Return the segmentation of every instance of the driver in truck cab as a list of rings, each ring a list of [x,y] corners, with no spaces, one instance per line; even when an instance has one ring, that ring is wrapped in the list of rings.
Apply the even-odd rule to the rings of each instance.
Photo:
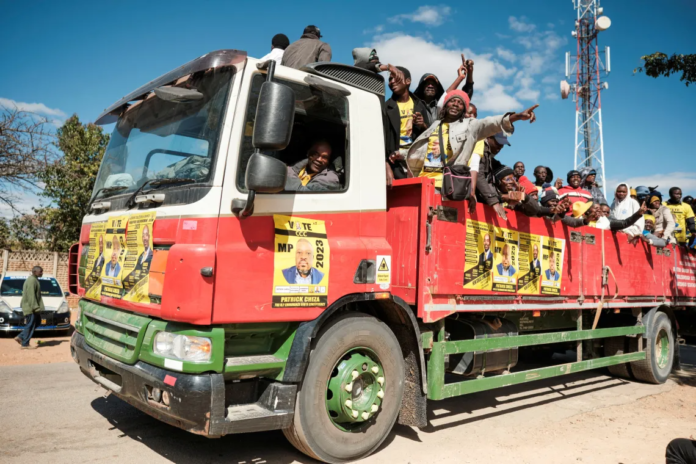
[[[314,142],[308,151],[306,160],[302,160],[294,165],[287,168],[287,176],[285,188],[286,191],[321,191],[340,190],[341,186],[340,180],[337,172],[329,168],[332,152],[331,145],[325,140],[319,140]]]

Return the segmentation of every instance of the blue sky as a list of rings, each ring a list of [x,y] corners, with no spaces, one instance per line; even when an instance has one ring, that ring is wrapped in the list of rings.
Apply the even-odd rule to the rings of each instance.
[[[333,50],[333,61],[352,63],[351,49],[360,46],[375,46],[383,61],[410,67],[416,81],[422,72],[435,72],[446,86],[454,79],[461,52],[476,60],[474,98],[483,116],[540,103],[536,124],[520,124],[500,159],[508,165],[523,159],[530,172],[536,164],[548,165],[562,178],[572,168],[575,118],[573,101],[558,98],[558,82],[564,78],[564,53],[577,47],[570,34],[576,14],[571,1],[515,1],[438,3],[398,2],[244,2],[184,1],[154,2],[14,2],[0,0],[3,14],[0,55],[0,104],[34,104],[26,107],[59,121],[76,112],[83,121],[93,121],[104,108],[144,83],[208,51],[225,48],[243,49],[258,58],[269,51],[271,37],[280,31],[295,41],[307,24],[317,24]],[[696,87],[687,88],[677,77],[654,79],[632,73],[642,55],[658,51],[666,53],[696,53],[696,3],[686,0],[651,2],[644,0],[604,1],[605,14],[612,19],[612,28],[600,34],[600,46],[611,46],[612,66],[608,90],[602,93],[606,171],[609,185],[628,179],[636,185],[649,183],[665,190],[676,183],[696,195],[696,170],[693,166],[693,109],[696,105]]]

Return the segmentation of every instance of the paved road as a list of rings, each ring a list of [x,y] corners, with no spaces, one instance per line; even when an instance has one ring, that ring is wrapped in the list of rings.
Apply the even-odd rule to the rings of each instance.
[[[18,463],[50,462],[55,463],[114,462],[134,464],[142,462],[279,464],[316,462],[294,450],[279,432],[238,435],[211,440],[184,432],[154,420],[113,396],[104,399],[104,391],[82,375],[74,363],[0,367],[0,461]],[[672,381],[660,386],[627,382],[604,376],[602,372],[590,372],[432,403],[429,412],[431,423],[424,431],[398,425],[380,451],[363,462],[369,463],[494,462],[486,450],[496,450],[497,462],[508,462],[525,437],[536,428],[556,423],[560,429],[586,413],[613,406],[627,407],[645,396],[665,394],[680,387]],[[562,459],[556,455],[545,458],[544,462],[576,462],[575,454]],[[690,347],[682,352],[696,365],[696,349]],[[586,449],[583,462],[596,462]],[[605,439],[604,430],[597,430],[598,439]],[[517,462],[542,462],[525,458]],[[644,419],[638,417],[635,422],[640,425]],[[571,435],[559,440],[573,440]],[[502,453],[508,447],[511,454]]]

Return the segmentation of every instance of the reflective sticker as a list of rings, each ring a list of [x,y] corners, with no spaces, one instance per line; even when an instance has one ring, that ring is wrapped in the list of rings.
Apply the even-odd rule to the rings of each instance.
[[[169,375],[165,375],[163,382],[168,385],[173,386],[175,386],[177,379],[176,377]]]
[[[183,223],[183,230],[197,230],[197,220],[184,220]]]
[[[165,368],[181,371],[183,370],[183,362],[181,361],[174,360],[165,358],[164,363]]]

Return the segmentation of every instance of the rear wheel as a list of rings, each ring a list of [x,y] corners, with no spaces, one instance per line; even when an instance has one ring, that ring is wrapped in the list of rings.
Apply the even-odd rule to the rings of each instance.
[[[401,348],[393,332],[382,322],[375,318],[358,313],[348,313],[331,322],[321,331],[314,344],[306,373],[298,392],[294,418],[292,426],[284,430],[284,434],[298,450],[318,460],[331,463],[342,463],[362,458],[373,452],[384,440],[393,427],[400,409],[404,386],[404,365]]]
[[[669,376],[673,367],[675,348],[671,321],[665,312],[657,312],[649,329],[648,340],[646,347],[646,359],[634,362],[631,365],[632,372],[636,379],[655,384],[661,384],[665,382]]]
[[[604,343],[604,356],[610,356],[619,355],[637,351],[637,338],[619,337],[612,337],[606,339]],[[613,376],[625,379],[632,379],[632,376],[629,363],[624,363],[616,365],[610,366],[607,368]]]

